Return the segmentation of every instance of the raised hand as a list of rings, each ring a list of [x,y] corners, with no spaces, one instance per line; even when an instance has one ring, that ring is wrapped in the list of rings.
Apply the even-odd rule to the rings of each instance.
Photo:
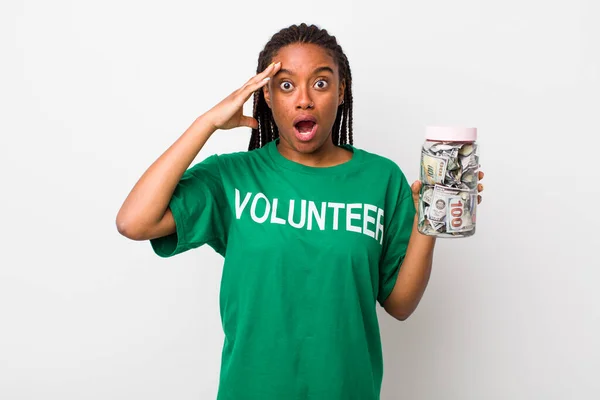
[[[236,90],[212,108],[206,113],[215,129],[223,129],[225,130],[243,126],[249,127],[254,129],[258,129],[258,122],[255,118],[243,115],[243,105],[255,91],[261,88],[268,83],[269,79],[280,69],[282,63],[271,63],[267,68],[247,81],[243,86]]]

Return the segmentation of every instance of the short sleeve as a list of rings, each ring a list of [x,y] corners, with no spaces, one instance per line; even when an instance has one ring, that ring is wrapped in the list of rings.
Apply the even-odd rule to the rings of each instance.
[[[399,180],[400,181],[399,190],[396,190],[395,198],[392,203],[394,206],[389,221],[386,217],[387,229],[384,238],[379,268],[379,287],[377,299],[381,306],[391,293],[397,280],[399,270],[406,254],[408,244],[412,231],[416,212],[409,183],[401,172]]]
[[[218,253],[224,256],[226,248],[229,217],[227,209],[227,205],[218,160],[218,155],[213,155],[185,171],[177,185],[171,198],[169,204],[176,226],[176,232],[170,235],[149,240],[155,253],[162,257],[170,257],[205,244],[209,245]]]

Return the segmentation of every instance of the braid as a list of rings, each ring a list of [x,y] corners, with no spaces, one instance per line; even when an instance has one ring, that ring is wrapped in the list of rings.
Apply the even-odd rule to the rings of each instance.
[[[348,110],[349,121],[348,128],[348,142],[349,144],[353,144],[353,109],[351,106]],[[352,105],[353,97],[350,89],[348,94],[349,96],[349,101]]]
[[[353,144],[353,137],[352,108],[353,104],[352,87],[352,80],[349,62],[341,47],[334,36],[330,35],[325,29],[321,29],[314,25],[309,25],[302,23],[298,25],[293,25],[280,31],[272,36],[258,56],[257,74],[261,72],[271,63],[273,57],[281,48],[294,43],[306,43],[319,45],[330,53],[337,64],[339,69],[340,81],[345,81],[344,101],[338,107],[336,118],[332,128],[332,140],[335,145]],[[260,148],[279,137],[279,132],[274,120],[271,110],[266,103],[262,89],[254,93],[253,117],[258,121],[258,129],[253,129],[248,150]]]

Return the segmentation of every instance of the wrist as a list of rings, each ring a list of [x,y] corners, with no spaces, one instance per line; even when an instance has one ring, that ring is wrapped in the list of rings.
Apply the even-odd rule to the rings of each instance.
[[[218,128],[216,128],[214,120],[210,118],[209,112],[201,115],[194,120],[193,124],[202,135],[210,137]]]
[[[428,240],[435,244],[437,238],[435,237],[437,236],[432,236],[421,233],[418,228],[419,219],[418,214],[418,213],[414,215],[413,224],[413,230],[414,234],[418,236],[421,240],[422,239]]]

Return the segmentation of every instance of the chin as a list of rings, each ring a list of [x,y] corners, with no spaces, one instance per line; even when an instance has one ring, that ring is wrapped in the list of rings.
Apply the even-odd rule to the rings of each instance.
[[[315,137],[308,141],[302,141],[298,140],[295,136],[292,136],[288,141],[292,146],[294,150],[300,153],[304,154],[308,154],[313,153],[319,150],[326,142],[329,138],[329,136],[323,137],[317,134]]]

